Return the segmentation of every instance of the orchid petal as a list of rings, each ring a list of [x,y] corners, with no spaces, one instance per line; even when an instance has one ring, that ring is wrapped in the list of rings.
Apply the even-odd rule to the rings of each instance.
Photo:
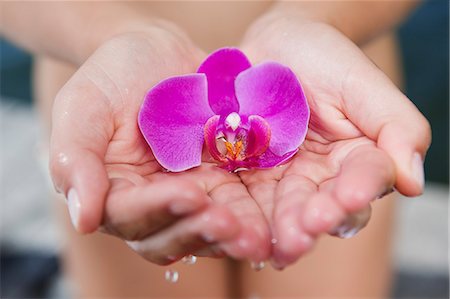
[[[309,119],[309,110],[306,98],[300,84],[295,75],[290,69],[280,64],[273,62],[268,62],[253,67],[242,72],[237,78],[235,83],[236,95],[239,101],[240,108],[239,115],[258,115],[264,118],[270,126],[272,134],[269,148],[275,156],[281,156],[298,148],[305,138]]]
[[[258,165],[253,168],[265,169],[266,168],[272,168],[280,165],[285,163],[286,162],[295,155],[298,151],[298,149],[288,152],[281,156],[276,155],[269,149],[268,149],[260,156],[257,164]]]
[[[209,104],[214,113],[223,116],[225,116],[232,112],[237,112],[239,109],[239,104],[236,98],[234,82],[239,73],[251,67],[251,65],[246,56],[240,51],[234,48],[224,48],[216,51],[207,57],[207,58],[198,69],[198,73],[206,73],[208,84],[208,94]]]
[[[261,117],[256,115],[251,115],[248,119],[250,127],[247,137],[247,142],[245,154],[247,158],[260,155],[265,152],[269,145],[271,134],[270,128],[268,123]]]
[[[161,82],[150,90],[147,94],[142,105],[138,118],[139,126],[144,137],[151,148],[155,157],[161,165],[170,171],[176,172],[186,170],[201,164],[202,149],[204,140],[204,124],[213,114],[208,104],[207,93],[207,82],[205,74],[192,74],[182,76],[172,77]]]
[[[224,155],[219,151],[217,146],[218,142],[216,134],[217,132],[217,128],[219,121],[220,117],[219,115],[215,115],[208,119],[208,120],[205,125],[204,130],[205,145],[212,157],[218,161],[226,161],[225,155]]]

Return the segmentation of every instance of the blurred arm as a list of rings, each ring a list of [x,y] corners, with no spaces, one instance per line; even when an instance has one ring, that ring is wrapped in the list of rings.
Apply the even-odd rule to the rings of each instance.
[[[293,17],[300,18],[308,22],[321,22],[329,24],[337,28],[357,44],[362,44],[385,31],[390,29],[400,23],[417,5],[419,1],[414,0],[410,1],[297,1],[280,2],[273,6],[272,17]]]
[[[2,2],[0,6],[2,13],[0,32],[3,36],[18,45],[35,54],[44,54],[76,64],[80,64],[104,41],[113,35],[126,31],[133,31],[142,30],[143,25],[151,25],[156,22],[149,18],[145,18],[139,13],[138,4],[84,2]]]

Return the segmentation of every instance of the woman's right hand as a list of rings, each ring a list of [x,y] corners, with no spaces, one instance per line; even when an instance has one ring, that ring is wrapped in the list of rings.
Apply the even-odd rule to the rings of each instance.
[[[249,258],[257,261],[267,259],[270,254],[270,232],[262,214],[237,176],[228,173],[208,163],[204,163],[198,168],[182,173],[167,173],[159,166],[142,136],[137,125],[137,115],[146,92],[164,78],[176,75],[195,72],[204,55],[181,33],[170,27],[152,26],[140,32],[123,33],[104,42],[64,86],[57,95],[54,104],[50,154],[51,172],[56,189],[66,195],[71,218],[77,232],[88,233],[98,230],[117,236],[128,242],[131,248],[152,262],[159,264],[171,263],[187,254],[194,253],[210,256],[226,254],[236,258]]]

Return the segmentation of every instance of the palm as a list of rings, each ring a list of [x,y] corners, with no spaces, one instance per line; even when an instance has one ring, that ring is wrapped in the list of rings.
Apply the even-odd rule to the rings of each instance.
[[[293,195],[307,201],[312,195],[320,190],[331,190],[334,182],[339,174],[343,161],[350,152],[363,145],[366,150],[368,146],[375,149],[376,145],[368,137],[356,134],[352,137],[342,138],[338,137],[339,135],[334,138],[325,128],[318,129],[311,125],[306,139],[296,155],[287,163],[277,168],[267,170],[247,172],[240,173],[243,183],[248,187],[250,193],[262,209],[267,219],[272,219],[276,202],[276,200],[281,200],[287,196]],[[342,119],[337,118],[333,120],[327,120],[330,124],[342,122]],[[343,136],[348,132],[341,132]]]
[[[111,187],[107,206],[112,215],[106,215],[109,222],[120,223],[124,212],[121,204],[121,211],[114,208],[114,203],[123,199],[126,194],[138,194],[143,197],[151,198],[152,194],[146,192],[145,186],[157,182],[162,185],[166,181],[175,183],[179,186],[187,186],[194,185],[207,194],[214,203],[229,209],[241,223],[241,238],[246,239],[246,244],[231,243],[223,245],[222,249],[231,255],[239,258],[250,257],[258,260],[267,258],[270,246],[268,240],[269,232],[265,220],[257,206],[238,176],[229,173],[217,167],[215,163],[203,162],[201,166],[191,170],[180,173],[171,173],[162,168],[155,159],[137,127],[135,118],[130,118],[129,130],[126,129],[127,123],[125,121],[123,129],[119,127],[109,145],[105,158],[105,164],[110,178],[114,178],[111,182]],[[137,226],[129,232],[132,239],[139,239],[154,232],[154,228]],[[134,209],[132,201],[128,209]]]

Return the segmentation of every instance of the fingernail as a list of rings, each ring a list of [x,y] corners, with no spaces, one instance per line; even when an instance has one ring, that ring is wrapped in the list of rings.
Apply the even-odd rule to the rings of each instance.
[[[416,152],[414,154],[412,159],[411,172],[414,178],[421,188],[423,191],[424,183],[424,167],[422,158],[420,154]]]
[[[392,187],[389,188],[384,192],[375,198],[375,200],[381,199],[382,198],[394,192],[396,190]]]
[[[132,250],[137,251],[138,251],[140,243],[139,241],[125,241],[125,242]]]
[[[354,237],[356,234],[366,226],[370,218],[371,210],[370,208],[366,208],[366,209],[350,215],[338,226],[333,229],[329,233],[340,238],[346,239]]]
[[[340,238],[347,239],[354,237],[360,230],[362,228],[356,227],[352,227],[352,226],[347,224],[343,224],[335,228],[331,233],[332,234]]]
[[[69,213],[70,215],[71,221],[75,229],[78,230],[79,222],[80,209],[81,207],[78,195],[75,189],[71,188],[69,191],[67,196]]]
[[[217,245],[214,245],[210,246],[211,251],[217,256],[225,255],[224,254],[224,253]]]
[[[285,268],[285,265],[284,265],[280,263],[274,259],[270,259],[270,263],[272,267],[276,270],[281,271]]]

